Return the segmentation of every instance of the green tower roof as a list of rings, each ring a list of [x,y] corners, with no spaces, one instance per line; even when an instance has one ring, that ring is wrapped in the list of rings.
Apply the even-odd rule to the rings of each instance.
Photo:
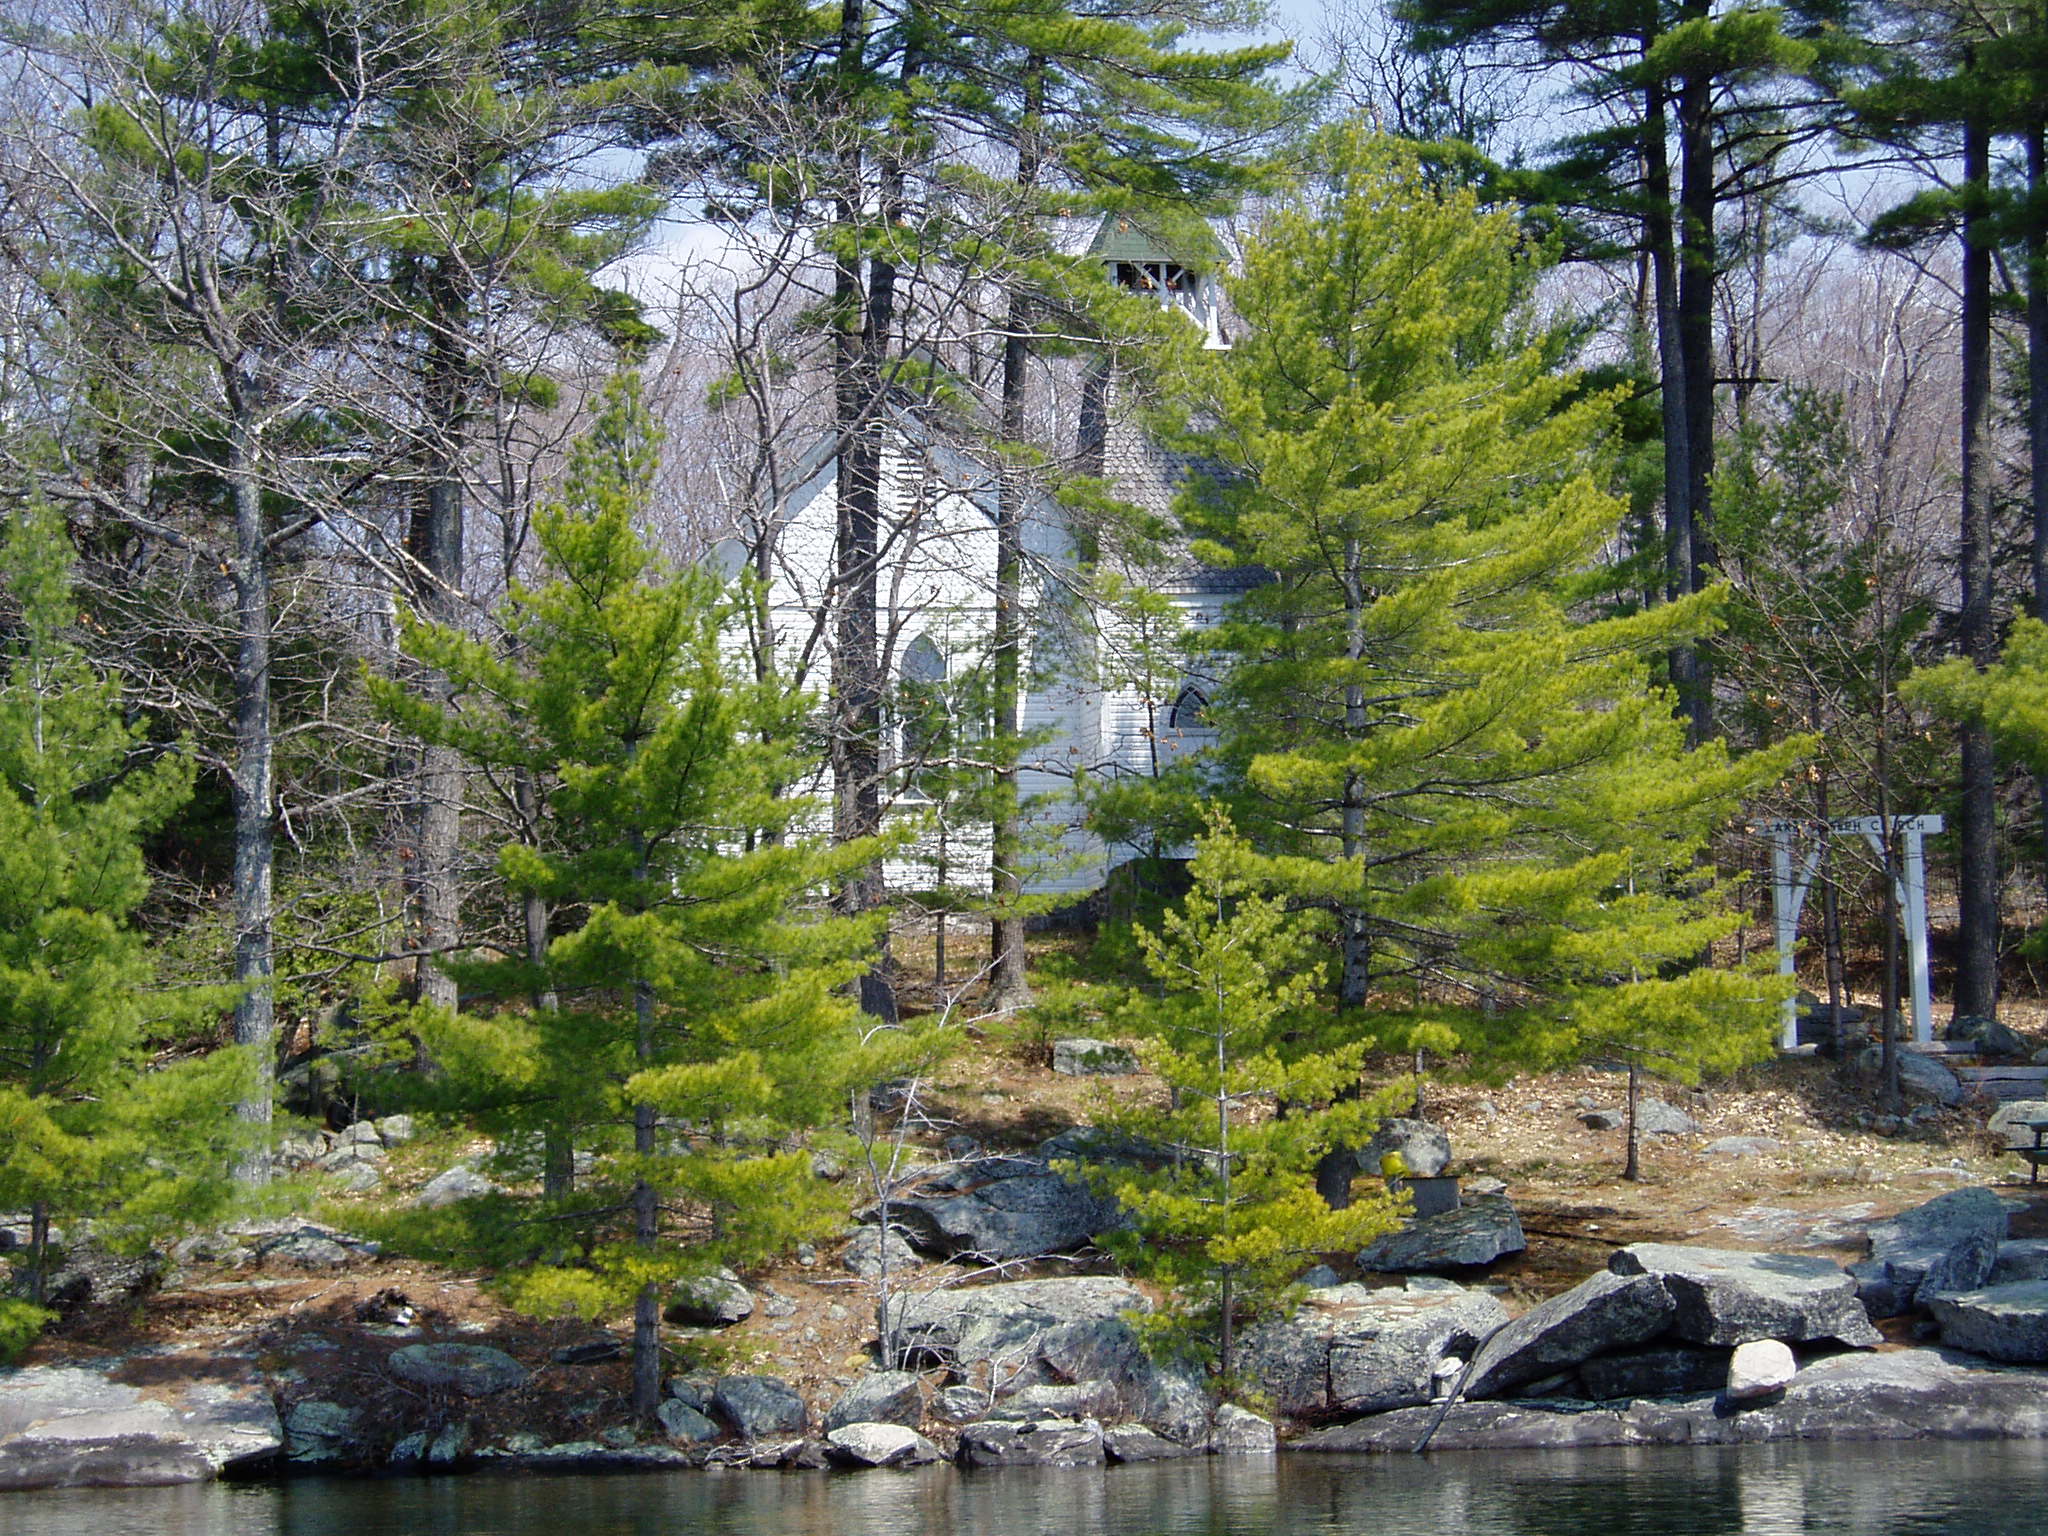
[[[1089,248],[1088,255],[1106,262],[1127,262],[1143,264],[1169,263],[1186,267],[1206,267],[1215,257],[1213,237],[1183,242],[1184,246],[1201,245],[1201,250],[1171,248],[1167,242],[1127,214],[1111,212],[1104,217]]]

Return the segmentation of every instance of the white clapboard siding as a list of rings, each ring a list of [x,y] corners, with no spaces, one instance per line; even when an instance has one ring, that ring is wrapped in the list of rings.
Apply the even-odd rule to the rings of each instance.
[[[1184,687],[1210,688],[1208,679],[1177,675],[1107,686],[1096,679],[1130,672],[1116,653],[1129,641],[1095,615],[1075,616],[1067,575],[1077,568],[1077,551],[1058,504],[1041,495],[1027,507],[1024,526],[1026,628],[1021,725],[1031,743],[1019,765],[1019,788],[1027,803],[1027,844],[1036,852],[1025,885],[1033,894],[1084,894],[1099,887],[1110,865],[1130,852],[1107,848],[1081,826],[1074,785],[1100,775],[1148,774],[1214,739],[1201,723],[1168,723]],[[992,636],[996,558],[995,471],[906,418],[891,423],[882,450],[878,622],[883,665],[895,678],[913,644],[925,638],[960,669],[984,658]],[[798,483],[783,506],[770,590],[770,622],[778,650],[788,664],[817,630],[820,607],[832,584],[837,534],[836,461],[828,440],[797,466]],[[916,840],[884,869],[890,887],[907,891],[932,889],[943,855],[945,884],[966,889],[987,884],[991,838],[987,825],[948,826],[942,849],[929,805],[907,798],[886,812],[891,823],[917,826]],[[1194,590],[1167,593],[1192,628],[1213,622],[1229,597]],[[804,790],[829,806],[833,783],[827,767]],[[810,677],[821,693],[827,676],[819,658]]]

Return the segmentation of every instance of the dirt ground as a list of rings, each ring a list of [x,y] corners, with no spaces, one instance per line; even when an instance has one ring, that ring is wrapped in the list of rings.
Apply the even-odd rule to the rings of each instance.
[[[1988,1184],[2028,1204],[2014,1219],[2015,1235],[2048,1235],[2048,1194],[2030,1188],[2020,1159],[2001,1155],[1983,1127],[1991,1105],[1978,1101],[1920,1122],[1909,1139],[1870,1131],[1871,1093],[1828,1061],[1787,1057],[1690,1089],[1645,1079],[1644,1091],[1686,1110],[1701,1126],[1696,1134],[1645,1138],[1638,1182],[1623,1180],[1624,1133],[1586,1129],[1578,1114],[1623,1103],[1625,1073],[1590,1069],[1480,1084],[1437,1073],[1424,1083],[1425,1113],[1449,1133],[1457,1173],[1501,1179],[1523,1222],[1529,1249],[1473,1278],[1498,1286],[1515,1309],[1568,1287],[1604,1265],[1612,1248],[1642,1239],[1811,1252],[1849,1262],[1862,1254],[1862,1225],[1963,1183]],[[373,1421],[430,1428],[454,1415],[467,1420],[478,1444],[521,1428],[554,1440],[587,1439],[628,1420],[629,1383],[624,1355],[588,1363],[557,1363],[555,1351],[629,1337],[624,1318],[605,1328],[521,1317],[496,1298],[485,1275],[378,1256],[320,1272],[190,1262],[136,1307],[67,1322],[35,1347],[34,1361],[120,1354],[138,1385],[157,1370],[186,1376],[208,1356],[252,1358],[285,1397],[337,1397],[366,1407]],[[868,1366],[875,1329],[873,1288],[840,1267],[835,1243],[746,1278],[758,1302],[749,1320],[716,1334],[669,1329],[679,1371],[766,1372],[792,1381],[820,1413]],[[948,1138],[967,1137],[984,1150],[1024,1149],[1088,1117],[1093,1096],[1155,1093],[1147,1078],[1072,1079],[1048,1071],[1042,1042],[1014,1029],[974,1040],[936,1076],[923,1138],[936,1154]],[[440,1400],[399,1380],[383,1364],[393,1348],[422,1340],[495,1344],[536,1369],[526,1387],[478,1401]],[[452,1159],[447,1140],[394,1159],[388,1189],[366,1199],[400,1199]],[[2013,1026],[2048,1043],[2048,1010],[2035,1003],[2001,1010]],[[1746,1157],[1708,1153],[1710,1143],[1731,1136],[1768,1138],[1780,1145]],[[912,1287],[957,1282],[958,1271],[933,1265],[898,1278]],[[348,1200],[326,1205],[322,1218],[345,1229]],[[849,1210],[863,1202],[849,1179]],[[1328,1256],[1348,1276],[1348,1256]]]

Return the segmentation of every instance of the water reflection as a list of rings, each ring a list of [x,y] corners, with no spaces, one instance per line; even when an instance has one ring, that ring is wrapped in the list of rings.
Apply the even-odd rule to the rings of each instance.
[[[1674,1450],[1193,1461],[1078,1471],[835,1475],[719,1473],[592,1477],[478,1476],[365,1482],[310,1479],[278,1485],[0,1495],[0,1534],[27,1536],[754,1536],[1308,1536],[1399,1536],[1409,1532],[1488,1536],[1778,1536],[1799,1531],[1871,1536],[1933,1531],[1948,1536],[2048,1536],[2048,1512],[2038,1497],[2048,1470],[2048,1445],[2004,1442]]]

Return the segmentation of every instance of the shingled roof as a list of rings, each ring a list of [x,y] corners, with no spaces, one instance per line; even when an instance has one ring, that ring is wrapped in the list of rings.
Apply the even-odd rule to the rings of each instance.
[[[1216,257],[1213,236],[1199,242],[1205,247],[1198,251],[1190,248],[1187,240],[1170,243],[1126,214],[1112,213],[1105,216],[1086,254],[1106,263],[1124,262],[1149,265],[1170,264],[1191,268],[1208,267]]]
[[[1191,479],[1229,480],[1233,472],[1220,461],[1165,448],[1128,420],[1111,423],[1101,450],[1101,473],[1120,498],[1173,523],[1176,498]],[[1162,590],[1190,593],[1235,594],[1264,585],[1274,579],[1270,570],[1260,565],[1221,567],[1204,564],[1183,551],[1171,556],[1166,563],[1145,573],[1149,583]]]

